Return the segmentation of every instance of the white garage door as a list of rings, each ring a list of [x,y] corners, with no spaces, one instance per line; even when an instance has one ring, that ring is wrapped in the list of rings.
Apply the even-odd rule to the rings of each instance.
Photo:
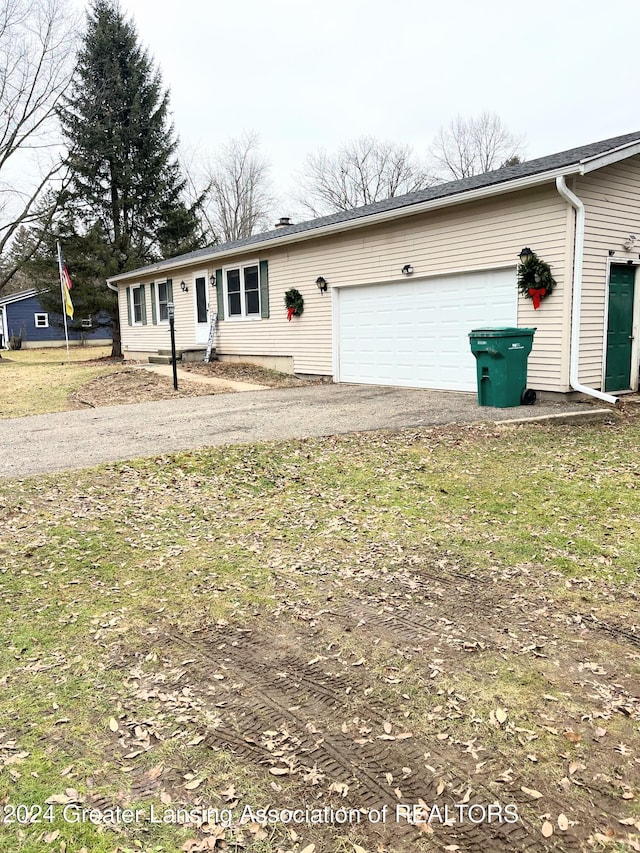
[[[426,280],[409,280],[398,283],[336,289],[337,379],[342,382],[390,385],[461,391],[476,391],[475,357],[471,354],[468,335],[472,329],[495,326],[515,326],[517,322],[517,291],[515,269],[437,277]]]

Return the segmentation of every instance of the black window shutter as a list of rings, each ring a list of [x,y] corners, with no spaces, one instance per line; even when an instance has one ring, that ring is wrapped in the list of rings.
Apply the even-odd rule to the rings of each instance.
[[[126,297],[127,311],[128,325],[131,326],[132,324],[131,301],[131,288],[127,286],[126,291]]]
[[[172,279],[167,279],[166,283],[167,285],[167,301],[169,302],[173,302],[173,294]]]
[[[261,317],[264,318],[269,318],[269,297],[268,274],[268,261],[263,259],[260,263],[260,295]]]
[[[145,286],[141,285],[140,289],[141,293],[141,306],[142,324],[145,325],[147,324],[146,299]]]
[[[150,288],[151,311],[152,315],[152,324],[155,325],[157,324],[156,299],[155,287],[155,283],[151,282],[149,286]]]
[[[224,308],[224,298],[223,277],[223,273],[222,269],[216,269],[215,274],[217,303],[218,320],[224,320],[225,315]]]

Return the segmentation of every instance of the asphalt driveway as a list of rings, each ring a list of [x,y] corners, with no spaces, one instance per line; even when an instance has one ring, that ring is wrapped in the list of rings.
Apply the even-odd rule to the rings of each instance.
[[[41,473],[78,469],[104,462],[122,460],[206,446],[288,439],[381,429],[398,429],[437,424],[500,420],[594,410],[591,404],[538,403],[533,407],[498,409],[478,407],[475,395],[378,386],[315,384],[309,386],[197,397],[56,413],[0,421],[0,477],[4,479],[20,478]]]

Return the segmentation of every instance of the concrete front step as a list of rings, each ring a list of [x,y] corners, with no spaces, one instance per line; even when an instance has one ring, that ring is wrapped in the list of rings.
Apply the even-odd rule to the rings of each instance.
[[[203,362],[206,353],[206,349],[197,349],[176,350],[176,360],[184,362]],[[163,349],[159,349],[157,355],[149,356],[148,360],[150,364],[170,364],[172,356],[171,350]],[[211,361],[218,359],[213,348],[211,355]]]
[[[182,351],[182,362],[203,362],[206,352],[206,347],[202,348],[186,349]],[[216,360],[215,348],[211,352],[211,359]]]
[[[158,354],[160,355],[149,356],[147,361],[151,364],[162,364],[166,365],[172,363],[172,359],[171,355],[162,355]],[[177,361],[181,360],[180,356],[177,356]]]

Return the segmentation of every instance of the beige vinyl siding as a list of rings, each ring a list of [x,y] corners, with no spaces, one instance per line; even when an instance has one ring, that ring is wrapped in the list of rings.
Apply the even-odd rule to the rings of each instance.
[[[585,205],[586,213],[582,308],[581,312],[580,381],[589,386],[600,388],[603,380],[603,355],[609,262],[622,263],[628,260],[638,261],[638,248],[630,252],[624,250],[622,244],[631,232],[640,235],[640,155],[587,174],[575,181],[575,192]],[[610,259],[608,250],[613,250],[616,254]]]
[[[333,371],[331,292],[333,288],[388,282],[390,286],[405,280],[400,271],[406,262],[414,266],[414,278],[513,265],[515,290],[517,257],[522,246],[529,245],[552,266],[559,288],[541,310],[534,312],[530,300],[519,300],[518,324],[537,327],[536,344],[530,362],[531,385],[542,390],[565,390],[568,382],[568,359],[561,350],[567,323],[567,305],[562,284],[566,255],[566,206],[553,187],[460,206],[314,240],[260,254],[269,260],[271,318],[267,321],[225,322],[219,325],[219,351],[225,354],[293,355],[295,372],[330,375]],[[287,321],[283,293],[294,286],[304,295],[305,307],[302,317]],[[321,295],[314,282],[321,274],[329,284],[329,292]]]
[[[224,355],[273,356],[293,357],[294,372],[317,375],[332,375],[331,359],[332,343],[331,296],[330,291],[322,295],[315,283],[318,276],[325,275],[316,262],[313,255],[301,257],[301,247],[297,246],[290,256],[285,250],[261,253],[260,260],[268,260],[270,318],[226,320],[218,324],[217,337],[217,351]],[[304,300],[304,313],[288,322],[284,298],[285,291],[294,287],[302,293]],[[236,266],[235,258],[228,266]]]
[[[150,282],[156,281],[155,293],[157,298],[157,282],[164,282],[166,278],[163,273],[163,277],[149,278],[129,286],[132,288],[144,283],[147,309],[147,325],[136,324],[129,326],[126,302],[126,285],[120,284],[119,289],[122,294],[119,304],[123,354],[133,357],[138,353],[153,353],[161,349],[170,349],[170,340],[169,325],[167,321],[152,324],[151,293]],[[207,269],[201,265],[192,270],[168,275],[173,281],[173,299],[175,307],[175,325],[176,347],[180,349],[195,348],[195,287],[194,282],[195,274],[202,274]],[[210,306],[215,311],[216,299],[215,289],[208,285],[210,292]],[[183,292],[181,288],[182,280],[189,287],[188,292]],[[212,270],[209,270],[206,277],[208,283]]]
[[[568,354],[563,349],[569,322],[567,293],[563,282],[567,256],[567,206],[552,185],[402,218],[394,222],[359,227],[346,232],[260,251],[259,257],[254,250],[227,261],[224,256],[208,261],[209,271],[260,259],[269,262],[270,319],[226,320],[218,324],[216,344],[219,354],[238,356],[284,356],[293,358],[294,370],[302,374],[333,375],[332,289],[379,283],[396,284],[407,280],[400,273],[405,263],[413,264],[415,278],[478,270],[512,267],[515,291],[518,254],[526,244],[550,264],[559,286],[540,311],[534,311],[530,299],[519,299],[518,325],[537,327],[534,350],[530,358],[529,385],[540,390],[568,390]],[[204,269],[200,266],[168,275],[173,278],[178,347],[194,346],[193,272]],[[127,327],[126,305],[121,299],[121,313],[124,308],[123,347],[147,352],[169,347],[167,326]],[[283,294],[293,286],[304,295],[304,314],[288,323]],[[329,283],[329,292],[321,294],[314,281],[322,275]],[[184,279],[190,286],[190,294],[182,294],[179,282]],[[210,303],[215,308],[215,289]]]

